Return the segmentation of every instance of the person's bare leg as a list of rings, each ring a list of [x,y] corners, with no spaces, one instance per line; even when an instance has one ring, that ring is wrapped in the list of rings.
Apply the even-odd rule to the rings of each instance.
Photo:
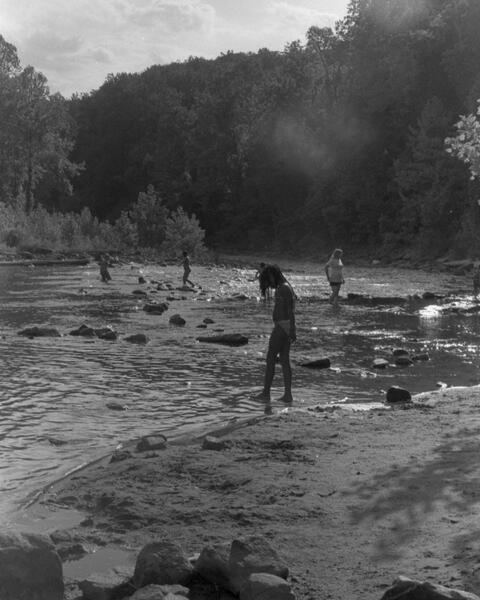
[[[278,400],[289,403],[293,402],[292,391],[292,374],[289,355],[290,349],[290,341],[288,341],[287,345],[283,348],[280,354],[280,360],[283,374],[285,394]]]
[[[277,337],[277,333],[274,328],[270,337],[268,350],[266,360],[266,364],[264,380],[264,386],[262,392],[254,398],[268,402],[270,401],[270,391],[275,371],[276,357],[279,351]]]

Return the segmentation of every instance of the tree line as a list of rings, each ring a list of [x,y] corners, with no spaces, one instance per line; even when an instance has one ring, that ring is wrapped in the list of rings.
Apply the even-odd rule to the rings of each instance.
[[[309,27],[305,42],[293,41],[281,51],[262,49],[255,53],[226,53],[213,60],[194,57],[179,63],[152,66],[141,73],[109,75],[100,89],[68,99],[49,94],[45,78],[30,67],[21,70],[14,47],[0,38],[0,131],[1,201],[8,203],[23,201],[27,211],[40,204],[50,211],[79,212],[86,207],[98,220],[115,222],[136,210],[140,193],[154,194],[158,205],[152,206],[153,215],[171,214],[196,215],[208,244],[240,249],[260,250],[270,246],[282,251],[313,253],[337,246],[391,256],[434,257],[448,253],[462,256],[480,252],[478,184],[469,167],[472,128],[477,125],[476,106],[480,93],[480,2],[471,0],[351,0],[346,16],[332,28]]]

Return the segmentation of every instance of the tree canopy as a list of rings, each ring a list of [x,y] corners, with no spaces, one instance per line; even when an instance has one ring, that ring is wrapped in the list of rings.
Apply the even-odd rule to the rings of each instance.
[[[478,184],[469,177],[468,166],[446,151],[445,139],[455,136],[459,115],[475,113],[480,90],[480,36],[480,2],[473,0],[351,0],[346,17],[332,29],[310,26],[304,43],[295,40],[280,51],[262,49],[255,53],[226,53],[213,60],[193,57],[183,62],[152,66],[140,74],[111,74],[98,90],[72,98],[67,104],[59,97],[49,95],[44,78],[29,67],[21,72],[14,48],[0,38],[0,78],[8,83],[0,93],[0,110],[10,124],[0,134],[0,162],[8,167],[2,193],[12,196],[22,189],[28,202],[40,201],[47,207],[79,210],[87,206],[98,218],[116,220],[146,189],[156,190],[161,207],[148,192],[140,201],[163,220],[169,210],[195,214],[206,233],[207,243],[253,249],[273,246],[283,250],[314,252],[335,246],[401,254],[437,256],[451,251],[466,252],[479,246],[471,219],[478,219]],[[68,184],[73,182],[73,195],[68,196]],[[152,233],[145,222],[145,236]],[[73,146],[73,122],[77,137]]]

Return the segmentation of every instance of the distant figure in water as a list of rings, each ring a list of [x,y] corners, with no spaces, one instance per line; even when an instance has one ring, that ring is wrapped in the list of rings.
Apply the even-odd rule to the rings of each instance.
[[[182,265],[184,270],[183,275],[183,285],[186,286],[187,282],[193,288],[195,284],[191,281],[188,278],[191,271],[190,264],[190,259],[188,254],[187,251],[183,251],[182,256]]]
[[[258,280],[259,282],[260,293],[262,298],[266,299],[269,288],[265,279],[262,275],[264,273],[266,266],[265,262],[260,262],[259,267],[255,275],[254,280]]]
[[[344,282],[343,267],[342,257],[344,252],[340,249],[335,249],[325,267],[326,276],[331,288],[332,292],[328,301],[334,306],[338,306],[339,294],[341,286]]]
[[[100,275],[103,282],[107,283],[111,280],[111,276],[108,270],[108,255],[101,254],[99,263],[100,271]]]
[[[283,373],[284,387],[284,395],[279,399],[290,404],[293,400],[292,393],[292,375],[290,361],[290,347],[292,342],[296,340],[295,309],[295,296],[294,291],[277,265],[267,265],[262,275],[270,287],[275,289],[274,305],[272,314],[274,325],[269,341],[266,363],[264,386],[262,391],[256,398],[270,403],[270,391],[274,375],[277,356],[279,356]]]
[[[480,263],[476,260],[474,267],[472,279],[473,287],[473,294],[475,298],[477,298],[479,293],[480,293]]]

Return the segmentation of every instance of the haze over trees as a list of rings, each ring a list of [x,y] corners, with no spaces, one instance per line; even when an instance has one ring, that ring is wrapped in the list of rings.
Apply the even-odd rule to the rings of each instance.
[[[226,53],[213,60],[192,57],[185,62],[152,66],[141,74],[111,74],[99,89],[67,100],[47,93],[45,79],[30,67],[21,71],[13,47],[0,38],[0,131],[1,201],[12,204],[22,197],[27,211],[40,204],[50,211],[89,211],[93,217],[125,228],[135,222],[133,240],[143,231],[144,243],[165,242],[168,218],[178,224],[169,239],[181,239],[178,223],[196,217],[193,230],[205,230],[207,243],[238,249],[260,249],[273,246],[280,250],[315,253],[338,245],[390,256],[435,257],[450,253],[472,256],[480,251],[478,185],[466,163],[468,136],[457,123],[464,114],[466,126],[474,127],[477,100],[480,96],[480,3],[476,0],[351,0],[347,16],[333,30],[312,25],[303,44],[294,40],[281,53],[264,49],[254,53]],[[158,225],[146,222],[140,211],[148,209]]]

